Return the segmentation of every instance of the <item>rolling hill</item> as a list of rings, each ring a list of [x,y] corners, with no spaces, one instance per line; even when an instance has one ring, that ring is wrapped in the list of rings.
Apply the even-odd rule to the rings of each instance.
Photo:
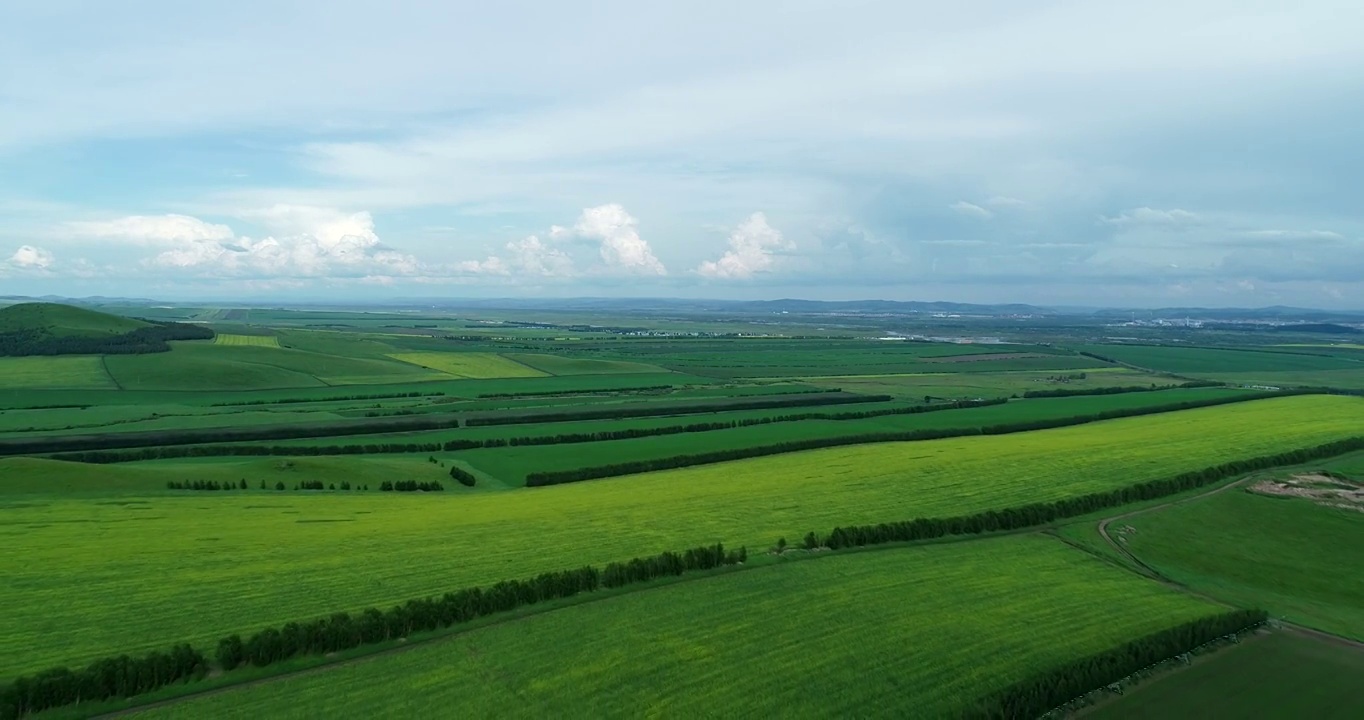
[[[57,303],[22,303],[0,309],[0,356],[64,355],[83,354],[134,354],[169,351],[169,340],[213,339],[214,334],[210,329],[189,324],[147,322]]]
[[[92,337],[123,335],[140,328],[151,327],[150,323],[63,304],[38,302],[17,304],[0,309],[0,334],[19,332],[35,332],[51,337],[85,336]]]

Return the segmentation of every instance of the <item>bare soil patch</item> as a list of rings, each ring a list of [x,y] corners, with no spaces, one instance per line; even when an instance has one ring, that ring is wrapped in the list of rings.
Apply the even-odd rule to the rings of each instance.
[[[1259,481],[1248,488],[1253,492],[1269,496],[1306,498],[1323,505],[1364,512],[1364,485],[1338,476],[1321,473],[1300,473],[1284,479],[1268,479]]]

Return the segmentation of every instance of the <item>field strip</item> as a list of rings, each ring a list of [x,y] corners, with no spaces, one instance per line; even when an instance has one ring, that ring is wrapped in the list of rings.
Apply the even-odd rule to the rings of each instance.
[[[213,344],[234,347],[257,347],[280,348],[278,337],[274,336],[223,334],[217,334]]]

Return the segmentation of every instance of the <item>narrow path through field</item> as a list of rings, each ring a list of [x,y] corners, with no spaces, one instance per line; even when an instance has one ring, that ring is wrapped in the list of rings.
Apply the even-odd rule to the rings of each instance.
[[[1128,559],[1152,579],[1178,591],[1218,604],[1229,606],[1227,602],[1215,597],[1202,593],[1172,579],[1144,561],[1110,536],[1107,529],[1112,522],[1190,502],[1201,500],[1236,487],[1241,487],[1256,476],[1248,476],[1200,494],[1124,513],[1101,520],[1097,526],[1098,532],[1107,544]],[[1286,630],[1301,635],[1364,651],[1364,643],[1348,638],[1283,620],[1274,620]]]
[[[107,355],[100,355],[100,366],[105,374],[118,390],[124,390],[124,388],[107,366]]]

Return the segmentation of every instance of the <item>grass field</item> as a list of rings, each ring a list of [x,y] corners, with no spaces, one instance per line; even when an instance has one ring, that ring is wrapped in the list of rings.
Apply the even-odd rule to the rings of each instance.
[[[424,353],[398,353],[389,355],[396,360],[462,378],[479,379],[519,378],[544,376],[546,373],[493,353],[458,353],[426,352]]]
[[[143,321],[112,315],[72,306],[50,303],[22,303],[0,308],[0,334],[20,330],[38,330],[49,336],[85,336],[94,337],[124,334],[149,325]]]
[[[1195,665],[1145,682],[1123,696],[1100,705],[1080,715],[1095,720],[1174,720],[1206,718],[1312,718],[1316,720],[1351,720],[1364,716],[1364,694],[1359,693],[1359,679],[1364,676],[1364,651],[1286,632],[1273,632],[1198,660]]]
[[[1064,389],[1085,389],[1120,386],[1164,386],[1178,383],[1168,377],[1143,373],[1124,368],[1096,368],[1080,371],[1027,371],[984,373],[927,372],[891,375],[845,375],[805,378],[807,382],[825,387],[838,387],[852,391],[873,394],[888,394],[899,397],[918,398],[927,395],[952,399],[988,398],[1022,394],[1029,391]],[[1084,378],[1069,377],[1083,372]]]
[[[258,335],[246,335],[224,334],[216,334],[215,340],[215,344],[230,346],[246,346],[269,347],[276,348],[280,347],[278,338],[274,336]]]
[[[1173,579],[1218,598],[1244,606],[1262,607],[1291,621],[1364,641],[1364,575],[1357,570],[1364,566],[1364,513],[1320,506],[1304,500],[1271,498],[1234,490],[1166,509],[1137,516],[1121,522],[1136,529],[1127,536],[1127,547],[1134,554]]]
[[[110,373],[126,389],[150,391],[239,391],[343,385],[413,382],[423,380],[450,379],[447,375],[431,372],[408,364],[385,359],[356,358],[252,345],[189,344],[177,344],[171,352],[146,355],[110,355],[105,360]]]
[[[130,652],[179,640],[211,641],[223,634],[345,609],[353,610],[544,571],[721,541],[758,548],[837,525],[963,514],[1122,486],[1239,458],[1306,446],[1358,433],[1364,400],[1309,395],[1030,433],[840,448],[509,493],[449,492],[439,495],[375,494],[284,496],[268,493],[115,496],[107,504],[52,494],[18,498],[0,519],[0,540],[9,550],[0,561],[0,603],[9,610],[0,620],[0,677],[58,662],[86,660],[115,648]],[[183,478],[246,477],[251,486],[273,460],[193,463],[160,462],[99,468],[123,474],[151,467]],[[411,477],[412,466],[386,468],[384,462],[422,462],[424,458],[317,458],[307,463],[333,462],[334,477]],[[41,470],[45,482],[54,482],[65,470],[51,462]]]
[[[1220,377],[1224,373],[1240,373],[1295,372],[1347,370],[1364,373],[1364,363],[1348,359],[1323,355],[1248,349],[1233,349],[1144,345],[1100,345],[1082,347],[1083,350],[1143,368],[1166,372]]]
[[[60,357],[0,357],[0,408],[13,406],[12,396],[5,391],[41,388],[64,389],[114,389],[115,385],[105,370],[99,357],[91,356],[64,356]]]
[[[551,375],[587,375],[633,373],[653,373],[664,372],[663,368],[656,365],[634,362],[622,361],[582,359],[539,354],[507,353],[505,358]]]
[[[1033,672],[1214,611],[1216,607],[1143,581],[1046,538],[1028,537],[837,556],[774,565],[612,598],[501,624],[395,654],[297,678],[271,682],[135,715],[140,718],[471,717],[705,717],[719,712],[729,717],[937,717]]]

